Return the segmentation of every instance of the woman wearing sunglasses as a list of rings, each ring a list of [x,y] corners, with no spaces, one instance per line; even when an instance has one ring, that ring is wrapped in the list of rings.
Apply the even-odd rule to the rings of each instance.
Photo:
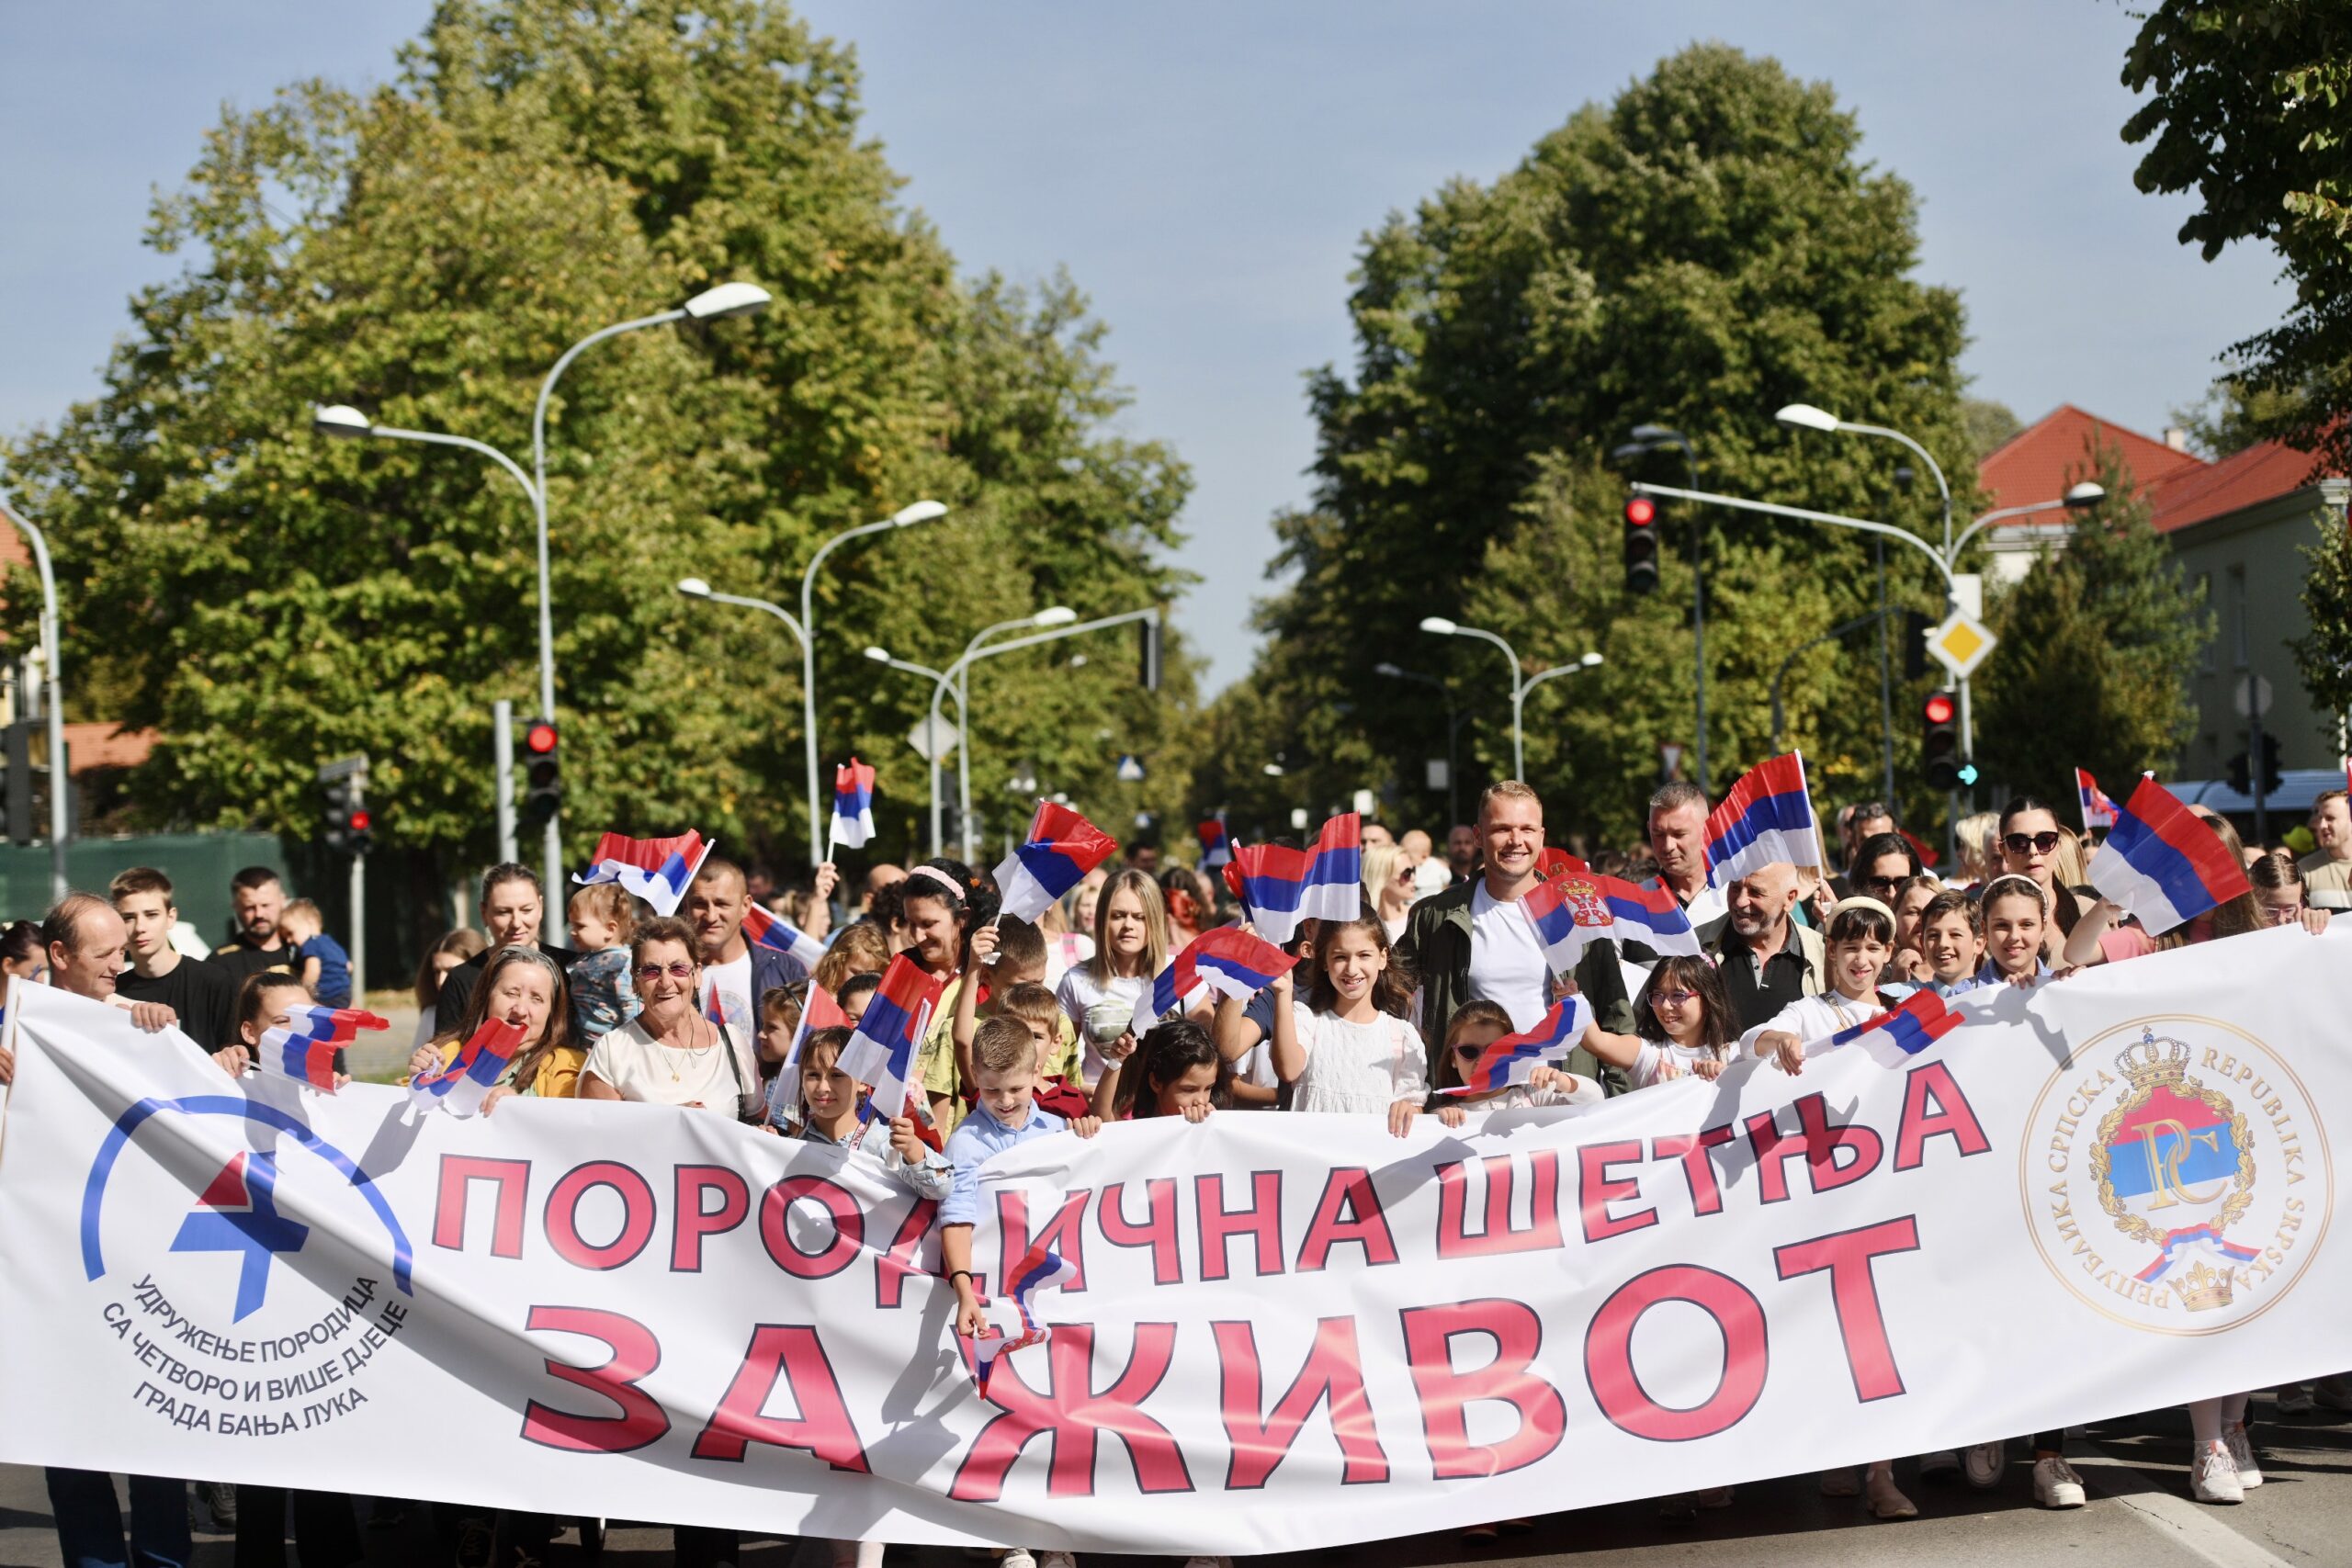
[[[2061,827],[2052,807],[2035,797],[2021,795],[2011,799],[2001,812],[1996,841],[2003,874],[2030,877],[2041,891],[2051,918],[2043,935],[2043,960],[2054,967],[2064,963],[2066,939],[2088,909],[2086,902],[2063,878],[2062,864],[2071,835]]]
[[[726,1024],[707,1018],[695,1003],[702,973],[694,929],[677,918],[655,918],[638,926],[631,946],[633,979],[642,1009],[638,1017],[603,1035],[590,1051],[579,1077],[579,1099],[593,1100],[626,1100],[710,1110],[752,1121],[759,1120],[761,1078],[750,1039],[736,1039]]]

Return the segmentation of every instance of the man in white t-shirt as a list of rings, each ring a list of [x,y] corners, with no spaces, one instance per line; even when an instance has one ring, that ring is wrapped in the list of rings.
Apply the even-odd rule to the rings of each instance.
[[[1548,964],[1520,901],[1538,882],[1537,864],[1545,842],[1542,803],[1531,788],[1516,780],[1492,784],[1480,797],[1477,829],[1481,872],[1468,880],[1414,905],[1396,952],[1418,985],[1419,1017],[1435,1082],[1447,1029],[1462,1005],[1474,1000],[1494,1000],[1522,1031],[1539,1024],[1550,1003]],[[1608,959],[1607,964],[1580,964],[1577,977],[1605,1028],[1630,1032],[1631,1020],[1611,954],[1597,942],[1588,951]],[[1580,1050],[1563,1069],[1596,1079],[1612,1076]]]
[[[758,1008],[767,992],[808,978],[808,969],[799,960],[773,948],[754,946],[741,933],[749,898],[744,874],[734,863],[715,857],[705,860],[679,908],[682,916],[695,930],[705,977],[698,1004],[707,1017],[715,991],[726,1026],[737,1040],[758,1038]],[[819,899],[829,897],[838,875],[831,862],[817,867],[815,887]]]

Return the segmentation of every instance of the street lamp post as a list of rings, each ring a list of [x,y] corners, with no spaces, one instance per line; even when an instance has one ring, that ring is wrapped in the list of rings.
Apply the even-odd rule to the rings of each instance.
[[[801,584],[799,624],[802,633],[805,750],[809,838],[814,857],[822,833],[819,789],[819,749],[815,692],[816,673],[813,651],[813,586],[818,571],[828,556],[843,543],[874,534],[910,526],[945,515],[949,508],[940,502],[925,499],[910,503],[888,518],[850,528],[833,536],[819,547],[804,570]]]
[[[956,681],[959,728],[957,746],[959,763],[957,777],[962,857],[968,863],[975,852],[971,785],[973,771],[972,738],[968,722],[970,697],[969,671],[967,667]],[[1077,612],[1068,606],[1055,605],[1031,615],[995,623],[976,635],[967,645],[966,652],[970,655],[1001,633],[1024,627],[1043,629],[1069,626],[1077,620]]]
[[[1439,690],[1445,703],[1447,711],[1448,823],[1459,822],[1458,733],[1460,720],[1455,701],[1449,685],[1434,676],[1405,670],[1392,662],[1384,661],[1374,665],[1375,673],[1430,686]]]
[[[938,742],[937,693],[946,679],[945,672],[913,661],[898,659],[878,646],[868,646],[863,656],[888,668],[921,676],[934,682],[934,699],[925,728],[933,854],[939,854],[943,848],[941,758],[946,748]],[[956,700],[959,733],[969,725],[962,691],[952,687],[947,689]]]
[[[530,496],[535,513],[540,712],[551,723],[556,717],[548,528],[545,468],[547,411],[555,385],[575,357],[593,344],[627,333],[684,321],[703,322],[757,313],[771,302],[768,291],[749,283],[729,282],[696,294],[678,308],[603,328],[576,342],[560,357],[542,381],[533,412],[533,472],[526,481],[516,464],[497,450],[471,438],[375,426],[345,404],[318,410],[313,426],[327,434],[408,439],[463,447],[489,457],[511,471]],[[550,813],[543,835],[543,873],[548,894],[544,904],[543,940],[552,944],[562,929],[563,913],[558,893],[562,882],[560,813]]]
[[[1446,617],[1431,616],[1421,621],[1419,629],[1436,635],[1474,637],[1488,641],[1502,650],[1508,661],[1511,676],[1512,733],[1514,753],[1513,776],[1523,783],[1523,703],[1528,693],[1546,681],[1602,664],[1604,657],[1597,651],[1589,651],[1577,660],[1541,671],[1532,677],[1521,677],[1521,666],[1510,644],[1498,635],[1479,628],[1463,626]]]
[[[1694,581],[1694,671],[1696,781],[1702,793],[1708,788],[1709,776],[1706,691],[1703,526],[1693,518],[1691,532]],[[1660,446],[1674,446],[1682,453],[1690,489],[1700,486],[1694,448],[1683,432],[1655,423],[1645,423],[1633,428],[1630,443],[1611,455],[1621,457],[1647,452]]]
[[[31,547],[42,591],[43,605],[38,628],[44,679],[50,771],[49,795],[52,903],[62,901],[69,893],[68,842],[70,773],[63,732],[59,611],[51,559],[43,532],[20,512],[5,491],[0,491],[0,511],[24,533]]]

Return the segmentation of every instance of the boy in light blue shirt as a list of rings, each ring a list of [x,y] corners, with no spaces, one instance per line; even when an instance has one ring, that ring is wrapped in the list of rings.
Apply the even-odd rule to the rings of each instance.
[[[942,1261],[958,1298],[957,1331],[968,1337],[978,1337],[986,1328],[985,1306],[974,1287],[971,1270],[973,1227],[979,1218],[978,1168],[991,1155],[1068,1129],[1082,1138],[1093,1137],[1102,1122],[1091,1114],[1069,1121],[1040,1109],[1033,1101],[1038,1077],[1038,1048],[1026,1024],[1016,1019],[1001,1017],[986,1021],[975,1034],[971,1050],[978,1097],[974,1111],[960,1122],[947,1142],[945,1156],[954,1169],[951,1189],[939,1212]]]

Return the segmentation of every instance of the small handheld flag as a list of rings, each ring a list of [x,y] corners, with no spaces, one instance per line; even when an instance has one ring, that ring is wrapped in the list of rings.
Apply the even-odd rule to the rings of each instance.
[[[1587,863],[1563,850],[1548,846],[1538,854],[1536,869],[1539,879],[1547,881],[1567,873],[1585,874],[1590,870]]]
[[[638,840],[609,830],[601,836],[587,871],[573,875],[575,885],[616,884],[647,902],[660,916],[673,916],[685,891],[716,842],[691,831],[669,838]]]
[[[335,1089],[336,1061],[343,1046],[352,1042],[359,1032],[389,1029],[389,1021],[366,1010],[306,1005],[291,1008],[280,1014],[277,1024],[262,1033],[256,1053],[255,1066],[264,1073],[288,1077],[331,1094]]]
[[[747,903],[741,931],[747,942],[789,955],[812,971],[827,951],[824,943],[807,934],[788,920],[754,903]]]
[[[1363,908],[1360,816],[1349,812],[1326,820],[1311,851],[1298,851],[1272,845],[1250,845],[1236,851],[1233,865],[1239,869],[1240,896],[1259,933],[1278,945],[1287,944],[1304,919],[1345,920],[1356,918]]]
[[[1937,993],[1924,989],[1912,993],[1899,1007],[1838,1032],[1829,1038],[1831,1046],[1841,1046],[1867,1039],[1891,1045],[1906,1055],[1916,1055],[1964,1021],[1961,1014],[1950,1009]]]
[[[435,1077],[412,1081],[409,1089],[411,1103],[426,1110],[436,1107],[462,1118],[475,1114],[505,1071],[525,1033],[522,1026],[503,1020],[486,1019],[447,1066]]]
[[[1139,1037],[1159,1020],[1185,1010],[1204,987],[1222,995],[1247,1000],[1294,967],[1296,960],[1263,939],[1235,927],[1221,927],[1202,933],[1167,967],[1137,1001],[1129,1027]]]
[[[2081,818],[2086,834],[2096,829],[2112,829],[2116,824],[2117,809],[2115,804],[2099,787],[2094,776],[2086,771],[2078,767],[2075,771]]]
[[[2128,800],[2117,808],[2113,829],[2088,866],[2089,880],[2101,894],[2139,919],[2149,936],[2160,936],[2185,922],[2251,890],[2243,866],[2232,857],[2219,837],[2152,777],[2143,777]]]
[[[977,1385],[984,1398],[997,1360],[1013,1351],[1049,1340],[1051,1329],[1038,1319],[1035,1303],[1036,1295],[1046,1289],[1059,1287],[1078,1278],[1078,1269],[1061,1257],[1057,1244],[1040,1241],[1012,1268],[1004,1294],[990,1301],[986,1308],[987,1329],[970,1341]]]
[[[1231,864],[1233,847],[1224,811],[1219,811],[1216,816],[1198,824],[1196,831],[1203,852],[1201,865],[1205,870]]]
[[[995,874],[1001,895],[1001,916],[1033,921],[1117,850],[1117,842],[1076,810],[1051,801],[1040,801],[1024,841],[998,867]]]
[[[944,984],[903,953],[894,957],[839,1060],[841,1070],[855,1081],[871,1087],[871,1111],[889,1120],[904,1113],[909,1100],[920,1092],[915,1067],[916,1052]]]
[[[864,847],[875,832],[872,812],[875,770],[853,758],[849,762],[837,768],[830,842],[852,849]]]
[[[851,1021],[831,992],[811,983],[808,987],[800,1019],[784,1061],[769,1089],[768,1102],[770,1125],[781,1127],[787,1119],[798,1121],[800,1109],[800,1064],[804,1043],[811,1034],[824,1029],[851,1026]]]
[[[1453,1096],[1487,1093],[1529,1080],[1537,1066],[1566,1057],[1579,1044],[1592,1020],[1589,1003],[1581,996],[1569,996],[1556,1002],[1534,1029],[1500,1037],[1487,1045],[1464,1075],[1464,1083],[1440,1091]]]
[[[1587,946],[1594,941],[1639,942],[1660,954],[1699,954],[1700,942],[1684,909],[1667,887],[1644,887],[1620,879],[1588,873],[1562,875],[1539,884],[1520,901],[1555,974],[1574,972]]]
[[[1829,863],[1825,853],[1819,822],[1810,801],[1801,753],[1792,752],[1773,757],[1743,775],[1706,820],[1710,886],[1719,887],[1770,863],[1785,863],[1800,867],[1825,867]]]

